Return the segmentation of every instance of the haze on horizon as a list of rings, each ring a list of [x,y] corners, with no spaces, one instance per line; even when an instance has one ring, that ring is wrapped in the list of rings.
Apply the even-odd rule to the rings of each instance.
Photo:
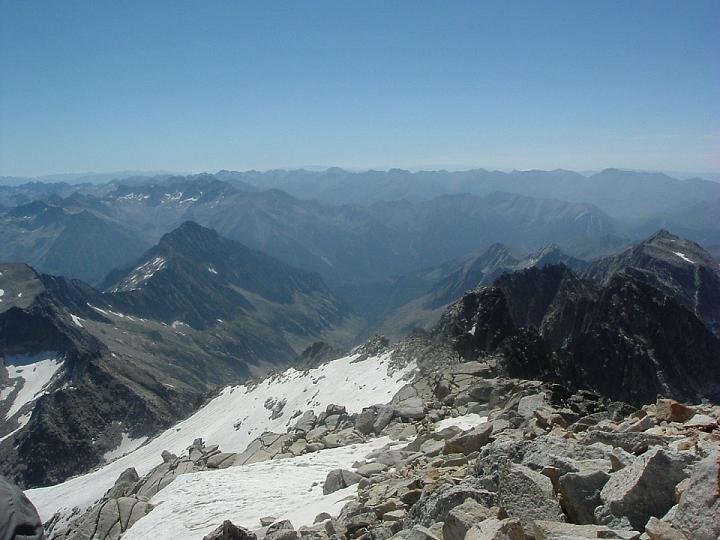
[[[608,168],[717,173],[720,169],[720,49],[716,30],[720,25],[720,4],[712,0],[684,3],[657,1],[585,3],[475,2],[316,3],[272,5],[262,2],[79,2],[68,4],[0,1],[0,176],[30,176],[85,171],[155,170],[198,171],[294,168],[314,164],[355,169],[422,168],[555,169],[586,171]]]

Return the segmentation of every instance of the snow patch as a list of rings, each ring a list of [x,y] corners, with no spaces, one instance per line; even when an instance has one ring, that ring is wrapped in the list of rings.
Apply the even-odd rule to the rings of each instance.
[[[693,264],[695,264],[694,261],[693,261],[684,254],[680,252],[673,252],[673,253],[687,262]]]
[[[251,529],[259,529],[259,518],[269,514],[284,519],[289,519],[296,528],[312,524],[315,516],[322,511],[337,515],[348,498],[356,494],[357,484],[324,496],[321,484],[332,469],[346,469],[372,451],[382,447],[390,441],[386,436],[367,443],[316,452],[293,458],[263,462],[221,470],[186,474],[179,477],[153,497],[150,502],[156,505],[152,512],[142,518],[123,536],[124,540],[156,539],[195,540],[202,537],[227,519]],[[404,445],[408,441],[394,443]]]
[[[129,277],[124,280],[119,286],[113,289],[113,292],[134,290],[138,288],[156,273],[164,268],[167,262],[165,258],[161,256],[158,256],[144,263],[136,268]]]
[[[114,449],[107,452],[103,455],[104,462],[107,463],[111,462],[133,451],[142,445],[148,438],[147,436],[140,437],[136,439],[131,438],[128,433],[123,432],[120,444]]]
[[[62,365],[62,361],[55,352],[46,352],[35,355],[5,355],[5,362],[12,385],[4,388],[0,394],[0,400],[6,401],[21,379],[25,382],[15,396],[5,417],[8,420],[24,406],[46,393],[45,389]]]
[[[141,477],[162,462],[161,451],[167,450],[178,455],[184,454],[195,438],[202,437],[206,444],[218,444],[223,452],[243,452],[251,441],[266,431],[285,432],[287,427],[297,420],[294,412],[312,409],[318,414],[331,403],[345,406],[350,414],[360,412],[365,406],[388,402],[405,383],[406,378],[416,369],[414,363],[396,370],[390,369],[391,353],[358,361],[359,355],[353,354],[306,371],[299,371],[293,368],[267,378],[259,383],[226,387],[212,400],[194,414],[132,452],[94,471],[54,486],[32,489],[26,492],[45,522],[58,511],[68,518],[76,506],[83,511],[93,504],[112,486],[119,475],[128,467],[134,467]],[[276,418],[263,405],[267,399],[286,399],[286,405]]]
[[[487,422],[488,416],[481,416],[475,413],[471,413],[465,415],[452,418],[446,418],[436,423],[435,428],[437,432],[449,427],[454,426],[466,431]]]
[[[209,272],[217,275],[218,273],[212,266],[207,268]]]
[[[73,314],[70,314],[71,317],[74,324],[79,327],[82,328],[84,328],[81,322],[83,320]]]

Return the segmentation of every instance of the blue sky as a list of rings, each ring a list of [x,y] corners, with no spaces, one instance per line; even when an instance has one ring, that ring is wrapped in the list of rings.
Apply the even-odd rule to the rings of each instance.
[[[720,3],[716,1],[526,1],[471,2],[369,1],[250,2],[232,1],[0,1],[0,175],[33,175],[66,172],[138,169],[189,171],[334,165],[359,168],[467,166],[592,170],[609,166],[676,171],[720,171]]]

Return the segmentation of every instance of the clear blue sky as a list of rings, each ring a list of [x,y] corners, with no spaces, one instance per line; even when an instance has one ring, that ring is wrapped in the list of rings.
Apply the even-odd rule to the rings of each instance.
[[[132,169],[189,171],[331,165],[361,168],[459,166],[595,169],[609,166],[684,171],[720,171],[720,1],[467,1],[370,1],[247,2],[237,1],[42,1],[0,0],[0,176]]]

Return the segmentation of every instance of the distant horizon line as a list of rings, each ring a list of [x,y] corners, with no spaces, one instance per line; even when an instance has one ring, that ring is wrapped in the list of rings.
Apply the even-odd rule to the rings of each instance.
[[[214,175],[224,171],[229,172],[246,173],[255,172],[264,174],[276,171],[282,171],[291,172],[295,171],[324,172],[334,169],[338,169],[350,173],[404,171],[414,174],[424,172],[447,172],[452,173],[480,171],[509,173],[516,172],[554,172],[559,171],[575,173],[587,177],[609,170],[654,174],[663,174],[681,180],[696,178],[712,181],[720,181],[720,171],[706,171],[702,172],[616,167],[606,167],[598,169],[578,170],[560,167],[551,169],[535,168],[515,168],[460,165],[443,165],[439,164],[420,167],[364,167],[308,165],[300,166],[285,166],[262,169],[256,168],[241,169],[237,168],[230,168],[208,169],[195,171],[147,170],[128,170],[72,172],[26,175],[0,174],[0,183],[6,179],[36,181],[42,181],[52,183],[79,181],[91,177],[106,177],[107,181],[117,180],[133,177],[149,177],[168,175],[187,176],[205,174]]]

